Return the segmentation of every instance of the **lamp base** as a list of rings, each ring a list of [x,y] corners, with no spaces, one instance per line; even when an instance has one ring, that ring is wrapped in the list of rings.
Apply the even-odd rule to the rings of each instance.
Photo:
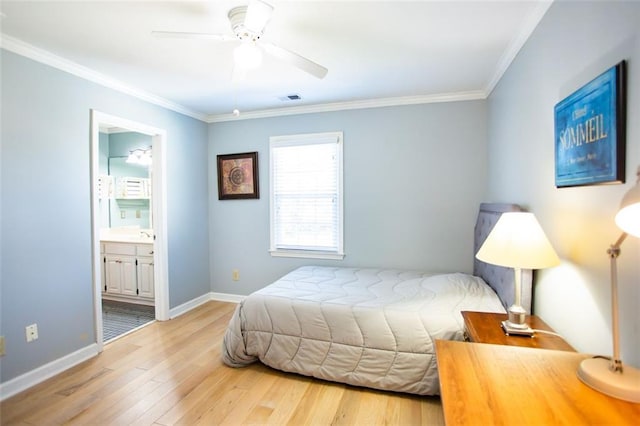
[[[611,361],[605,358],[590,358],[582,361],[577,372],[579,379],[587,385],[599,392],[615,398],[636,403],[640,403],[640,370],[639,370],[624,364],[622,372],[615,372],[610,369]]]
[[[526,336],[531,337],[534,335],[534,330],[530,328],[527,324],[514,324],[507,320],[501,322],[501,325],[506,335]]]

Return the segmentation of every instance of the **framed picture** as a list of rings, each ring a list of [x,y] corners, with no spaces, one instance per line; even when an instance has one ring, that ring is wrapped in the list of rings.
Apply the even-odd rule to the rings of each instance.
[[[624,183],[625,178],[626,100],[625,61],[622,61],[576,91],[560,102],[555,107],[555,187],[562,187],[611,183]]]
[[[230,154],[217,156],[218,186],[219,200],[234,199],[255,199],[259,198],[258,174],[258,152],[250,152],[248,153]]]

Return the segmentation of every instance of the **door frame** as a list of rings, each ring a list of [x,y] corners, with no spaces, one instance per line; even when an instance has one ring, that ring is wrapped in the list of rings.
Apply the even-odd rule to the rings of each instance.
[[[167,230],[167,201],[166,162],[167,138],[165,130],[91,109],[90,121],[91,125],[91,198],[92,224],[92,270],[93,280],[96,344],[100,353],[103,349],[102,286],[100,248],[100,228],[98,183],[99,171],[99,134],[101,126],[116,127],[151,136],[153,165],[152,176],[152,191],[153,197],[151,205],[153,221],[154,241],[154,275],[155,309],[156,319],[162,321],[169,319],[169,296]]]

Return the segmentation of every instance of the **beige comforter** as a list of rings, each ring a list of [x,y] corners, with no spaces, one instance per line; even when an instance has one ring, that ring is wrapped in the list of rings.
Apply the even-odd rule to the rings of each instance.
[[[274,283],[250,295],[237,307],[226,332],[223,345],[223,360],[228,366],[239,367],[259,360],[272,368],[338,382],[378,389],[429,395],[439,393],[439,388],[434,339],[463,340],[463,322],[460,311],[473,310],[505,312],[498,297],[482,279],[461,273],[435,275],[418,272],[370,269],[319,267],[302,267],[288,274]]]

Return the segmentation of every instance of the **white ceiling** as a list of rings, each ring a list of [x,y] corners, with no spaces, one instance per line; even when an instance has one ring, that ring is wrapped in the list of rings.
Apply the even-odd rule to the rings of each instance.
[[[311,111],[469,99],[486,98],[550,5],[550,1],[503,0],[379,1],[347,1],[265,0],[276,8],[262,38],[308,58],[328,68],[325,79],[319,79],[268,56],[260,69],[250,72],[245,81],[231,82],[233,49],[237,43],[195,39],[154,38],[150,31],[159,30],[232,34],[226,15],[233,6],[247,4],[249,0],[191,1],[48,1],[2,0],[0,8],[3,47],[210,122],[232,119],[231,110],[239,108],[242,118]],[[279,98],[297,93],[303,100],[285,102]]]

